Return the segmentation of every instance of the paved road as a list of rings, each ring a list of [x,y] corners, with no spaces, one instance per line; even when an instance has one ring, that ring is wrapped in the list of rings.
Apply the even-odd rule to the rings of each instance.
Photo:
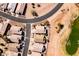
[[[25,41],[25,46],[23,52],[23,56],[27,56],[28,49],[30,40],[31,28],[31,24],[26,24],[26,37],[27,37]]]
[[[51,11],[44,15],[36,18],[31,19],[27,19],[23,18],[25,19],[17,17],[16,17],[8,14],[0,11],[0,16],[2,16],[8,18],[8,19],[20,22],[25,23],[32,23],[41,21],[46,19],[51,16],[60,9],[60,7],[64,4],[62,3],[58,3]]]

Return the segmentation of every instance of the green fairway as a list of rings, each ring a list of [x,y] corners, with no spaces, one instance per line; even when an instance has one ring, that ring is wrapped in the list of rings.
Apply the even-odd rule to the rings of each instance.
[[[79,36],[79,16],[74,22],[72,26],[72,30],[70,34],[69,38],[66,44],[66,50],[69,55],[73,55],[77,52],[78,48],[78,44]]]

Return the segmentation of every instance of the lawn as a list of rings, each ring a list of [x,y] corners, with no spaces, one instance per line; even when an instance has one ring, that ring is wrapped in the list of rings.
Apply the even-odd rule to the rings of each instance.
[[[66,50],[69,55],[73,55],[77,52],[78,48],[78,44],[79,36],[79,16],[73,23],[72,27],[72,31],[71,32],[68,40],[66,44]]]

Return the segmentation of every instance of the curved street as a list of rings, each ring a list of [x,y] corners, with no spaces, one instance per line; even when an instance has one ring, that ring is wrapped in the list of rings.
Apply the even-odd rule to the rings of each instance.
[[[58,4],[53,8],[55,9],[53,9],[46,14],[42,16],[36,18],[30,19],[25,19],[16,17],[8,14],[4,12],[0,11],[0,16],[6,17],[7,18],[11,20],[17,21],[23,23],[33,23],[41,21],[46,19],[51,16],[58,11],[63,4],[64,3],[60,3]]]

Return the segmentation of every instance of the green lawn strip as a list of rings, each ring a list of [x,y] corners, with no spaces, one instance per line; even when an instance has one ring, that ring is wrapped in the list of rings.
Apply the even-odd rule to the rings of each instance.
[[[77,52],[78,48],[78,44],[79,36],[79,16],[74,22],[72,26],[72,30],[70,34],[69,38],[66,44],[66,50],[69,55],[73,55]]]

